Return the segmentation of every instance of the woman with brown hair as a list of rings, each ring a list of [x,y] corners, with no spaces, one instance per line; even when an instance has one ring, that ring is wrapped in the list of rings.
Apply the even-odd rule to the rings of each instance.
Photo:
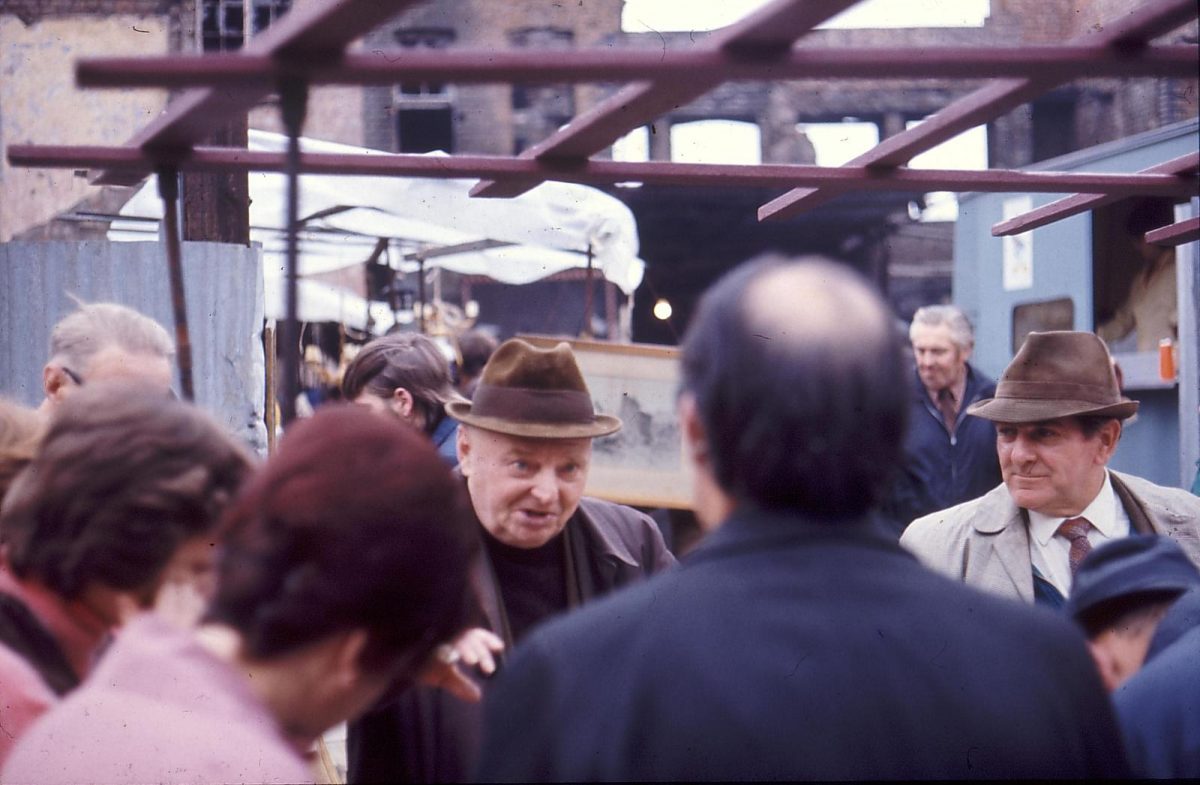
[[[89,681],[26,734],[2,774],[6,782],[311,782],[302,754],[322,731],[368,708],[390,687],[404,687],[425,669],[436,646],[466,626],[468,574],[478,544],[462,490],[426,439],[409,427],[380,418],[360,407],[333,405],[291,427],[276,454],[250,482],[223,520],[217,594],[205,623],[196,631],[179,630],[148,614],[124,629]]]
[[[393,416],[424,432],[433,442],[444,462],[452,467],[458,464],[456,449],[458,423],[444,412],[446,403],[466,400],[454,390],[451,381],[449,363],[432,339],[417,333],[396,333],[372,340],[354,358],[345,371],[342,386],[344,400],[364,405],[374,411]]]
[[[5,563],[0,569],[0,706],[4,707],[4,733],[0,734],[0,762],[32,720],[81,683],[110,634],[138,612],[152,607],[168,587],[194,600],[186,604],[194,619],[212,587],[213,531],[219,516],[250,469],[248,454],[196,408],[129,384],[97,383],[77,391],[59,405],[40,444],[9,489],[0,518]]]

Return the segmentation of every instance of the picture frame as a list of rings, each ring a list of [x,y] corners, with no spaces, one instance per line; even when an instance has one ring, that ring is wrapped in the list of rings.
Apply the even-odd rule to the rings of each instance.
[[[648,344],[615,343],[541,335],[518,335],[521,339],[541,348],[552,348],[563,341],[570,345],[587,383],[597,413],[614,415],[622,420],[623,428],[614,435],[594,439],[592,462],[585,494],[623,504],[652,508],[690,509],[692,505],[692,472],[683,452],[681,430],[676,408],[680,374],[680,350],[676,347]]]

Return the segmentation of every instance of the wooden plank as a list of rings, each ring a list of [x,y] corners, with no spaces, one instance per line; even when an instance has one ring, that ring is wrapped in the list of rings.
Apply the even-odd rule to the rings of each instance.
[[[1196,195],[1199,181],[1195,175],[1093,173],[1009,170],[917,170],[898,167],[884,170],[863,166],[827,167],[785,164],[743,165],[605,161],[601,160],[565,161],[479,155],[431,156],[414,154],[300,154],[300,172],[318,174],[513,179],[530,187],[546,180],[602,185],[633,181],[656,185],[701,185],[735,187],[783,187],[796,184],[840,190],[1031,192],[1064,193],[1083,190],[1099,193],[1152,195],[1180,198]],[[173,154],[169,151],[148,151],[132,147],[18,145],[8,148],[9,161],[15,165],[68,168],[102,167],[139,170],[147,165],[147,155],[155,165],[176,167],[182,171],[238,172],[243,171],[286,172],[287,162],[285,153],[202,147]]]
[[[1144,238],[1145,242],[1152,244],[1173,246],[1195,241],[1200,238],[1200,217],[1193,217],[1168,226],[1153,230],[1145,234]]]
[[[969,129],[1010,111],[1058,85],[1063,80],[1050,76],[1031,79],[998,80],[945,107],[921,124],[884,140],[876,147],[850,161],[848,165],[869,165],[879,167],[900,166],[921,153]],[[1128,12],[1124,11],[1096,32],[1091,31],[1074,39],[1071,43],[1116,48],[1137,47],[1184,24],[1197,16],[1196,0],[1152,0]],[[787,217],[822,204],[837,195],[809,189],[795,189],[759,207],[759,220]]]
[[[173,88],[210,87],[239,91],[271,90],[284,78],[301,78],[310,84],[389,85],[403,81],[469,83],[554,83],[646,80],[767,81],[824,78],[851,79],[976,78],[1053,76],[1059,79],[1150,76],[1187,78],[1196,75],[1200,49],[1194,45],[1168,45],[1128,51],[1107,47],[1042,45],[994,47],[942,46],[915,50],[911,47],[831,48],[795,48],[776,59],[751,58],[729,50],[676,52],[600,49],[566,51],[422,50],[374,51],[370,54],[350,53],[339,59],[300,61],[237,52],[165,57],[83,59],[76,66],[77,83],[83,87],[150,87]]]
[[[1026,232],[1057,221],[1067,217],[1104,206],[1120,199],[1119,195],[1078,193],[1052,202],[993,225],[991,232],[992,236],[1004,236]],[[1195,172],[1200,165],[1200,152],[1184,155],[1141,171],[1140,173],[1173,173]]]

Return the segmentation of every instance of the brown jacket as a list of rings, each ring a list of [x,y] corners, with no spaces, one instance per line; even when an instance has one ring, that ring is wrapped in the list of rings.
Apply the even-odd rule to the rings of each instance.
[[[397,782],[463,782],[471,777],[479,747],[482,718],[480,706],[463,702],[441,690],[418,686],[403,693],[393,704],[371,712],[349,726],[347,745],[350,783]],[[572,560],[578,580],[578,601],[582,603],[642,579],[675,563],[655,523],[647,516],[629,507],[585,497],[568,525],[573,541]],[[506,638],[498,591],[486,559],[477,582],[478,600],[486,627]]]

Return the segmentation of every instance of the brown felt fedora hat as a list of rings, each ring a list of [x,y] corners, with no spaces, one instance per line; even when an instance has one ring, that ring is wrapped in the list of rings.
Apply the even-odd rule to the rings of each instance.
[[[465,424],[500,433],[533,438],[576,438],[601,436],[613,433],[620,429],[621,421],[616,417],[596,413],[584,379],[569,345],[563,342],[551,349],[541,349],[519,339],[510,339],[499,346],[484,367],[472,401],[446,403],[447,414]]]
[[[1107,416],[1123,419],[1133,415],[1138,407],[1138,402],[1122,397],[1107,348],[1099,336],[1086,332],[1057,331],[1043,333],[1031,332],[998,382],[994,397],[976,402],[967,409],[967,413],[997,422],[1012,423],[1035,422],[1078,415]]]

